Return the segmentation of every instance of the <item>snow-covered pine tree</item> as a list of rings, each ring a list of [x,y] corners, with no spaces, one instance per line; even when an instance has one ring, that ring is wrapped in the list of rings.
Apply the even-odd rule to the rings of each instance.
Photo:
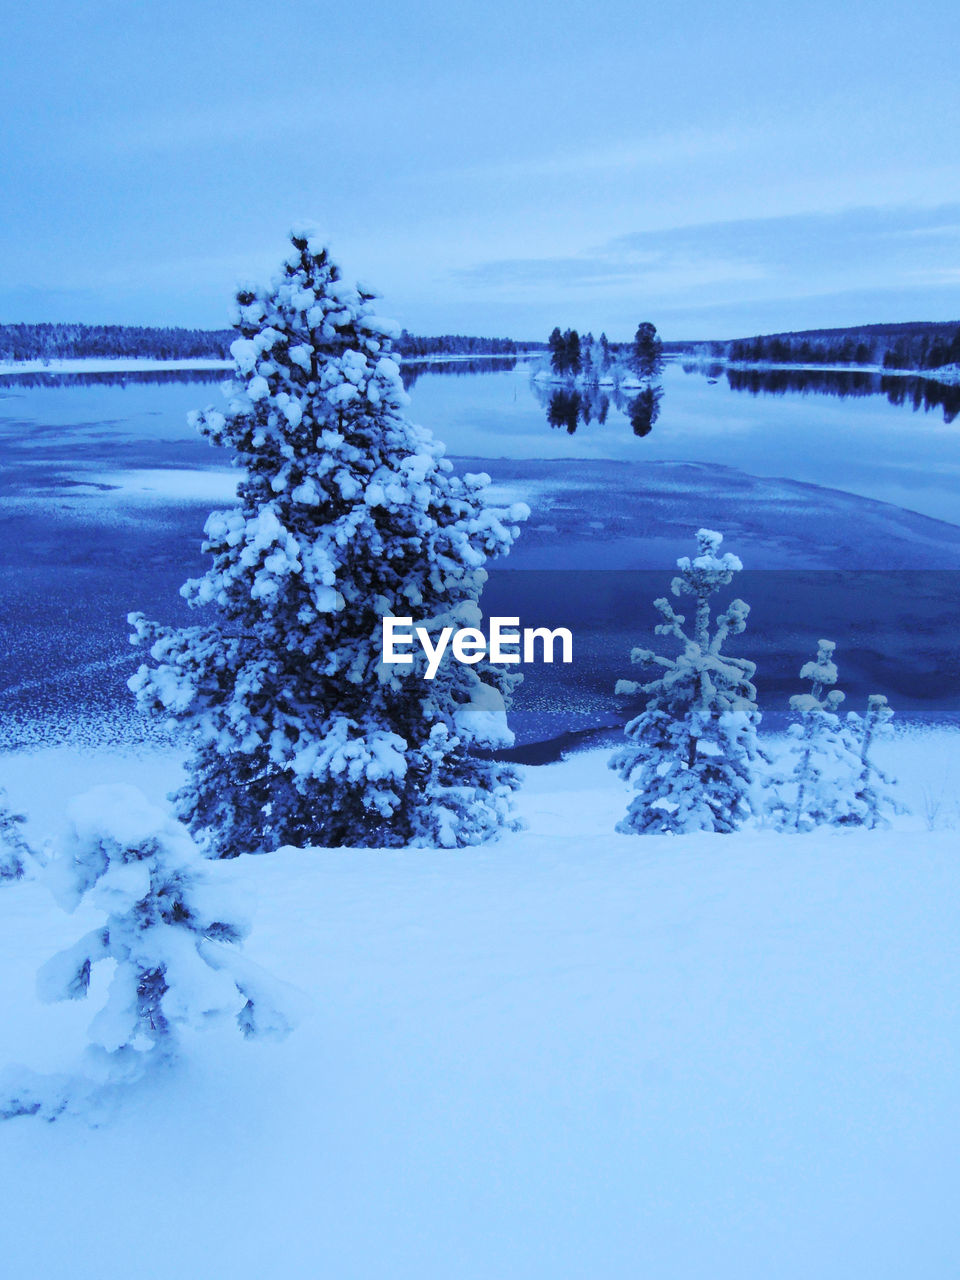
[[[195,426],[214,443],[230,447],[243,474],[237,509],[211,514],[204,530],[212,568],[181,590],[189,602],[214,614],[206,625],[172,630],[131,614],[135,641],[149,643],[155,667],[144,665],[130,683],[142,706],[185,725],[195,741],[187,784],[176,797],[178,812],[209,851],[227,856],[286,844],[396,846],[418,841],[439,828],[455,830],[458,845],[489,839],[503,826],[506,800],[518,781],[515,769],[475,755],[475,748],[509,744],[504,697],[517,677],[485,662],[475,667],[453,662],[431,683],[421,680],[422,664],[384,666],[381,649],[383,616],[412,616],[430,631],[477,624],[486,559],[507,553],[528,510],[521,504],[499,510],[488,503],[486,475],[455,476],[440,444],[403,414],[406,398],[389,345],[396,327],[374,315],[371,291],[345,283],[323,244],[306,229],[293,232],[291,253],[270,292],[243,287],[237,295],[239,337],[231,347],[237,371],[225,413],[210,409],[194,416]],[[478,742],[464,727],[463,708],[498,698],[499,732]],[[435,725],[446,726],[444,766],[437,772]],[[420,779],[429,771],[442,780],[425,796]]]
[[[815,660],[804,663],[799,678],[811,681],[811,692],[790,697],[790,706],[797,718],[787,731],[791,740],[789,751],[794,760],[792,769],[777,769],[768,779],[770,794],[768,813],[772,826],[781,831],[808,831],[819,825],[860,825],[866,817],[867,807],[858,794],[858,782],[862,767],[858,747],[849,727],[842,722],[837,710],[845,695],[834,687],[838,677],[834,656],[836,646],[832,641],[820,639]]]
[[[9,807],[6,800],[6,793],[0,787],[0,884],[11,882],[22,878],[30,852],[29,846],[22,833],[23,815],[13,812]]]
[[[872,750],[877,740],[889,734],[889,722],[895,716],[884,695],[870,694],[867,700],[867,711],[864,717],[850,711],[845,719],[859,749],[859,772],[856,784],[856,798],[862,809],[862,825],[872,828],[889,826],[892,815],[908,811],[888,789],[896,785],[896,780],[877,765],[872,756]]]
[[[122,1058],[146,1052],[158,1060],[173,1054],[177,1027],[206,1024],[214,1015],[233,1015],[245,1037],[284,1035],[291,1029],[291,1019],[282,1007],[279,985],[234,949],[249,931],[249,924],[233,917],[222,888],[213,882],[211,863],[205,860],[185,827],[154,806],[134,787],[119,785],[97,787],[70,803],[68,835],[45,873],[59,905],[71,913],[82,900],[105,915],[103,923],[46,963],[38,975],[38,993],[44,1001],[85,998],[88,993],[93,965],[105,959],[116,962],[105,1004],[90,1026],[91,1040],[101,1049]]]
[[[677,561],[680,572],[672,581],[672,594],[693,596],[696,606],[691,635],[684,630],[685,617],[676,612],[666,597],[653,602],[664,620],[654,627],[657,634],[675,637],[681,649],[676,657],[659,656],[647,649],[635,649],[630,656],[633,662],[662,667],[662,676],[649,683],[620,680],[615,690],[620,694],[647,694],[646,709],[626,725],[627,742],[609,763],[637,792],[617,830],[627,833],[680,833],[701,830],[731,832],[751,816],[759,714],[752,677],[756,666],[749,660],[722,655],[725,639],[744,630],[749,608],[741,599],[734,599],[711,627],[711,597],[743,567],[738,557],[730,553],[719,555],[722,534],[703,528],[697,533],[698,551],[696,558],[682,557]]]

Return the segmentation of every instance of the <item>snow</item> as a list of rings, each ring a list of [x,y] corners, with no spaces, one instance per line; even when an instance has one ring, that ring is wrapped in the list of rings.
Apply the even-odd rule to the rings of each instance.
[[[960,884],[957,832],[939,822],[928,832],[919,795],[932,776],[957,796],[955,734],[903,734],[891,747],[915,812],[890,832],[619,837],[612,830],[627,797],[598,752],[528,772],[520,799],[528,830],[477,850],[289,851],[209,865],[215,883],[243,888],[258,905],[244,955],[306,994],[304,1023],[284,1044],[243,1042],[230,1028],[185,1034],[186,1061],[179,1071],[137,1087],[96,1130],[70,1118],[49,1126],[25,1117],[1,1127],[5,1274],[37,1280],[164,1280],[206,1274],[253,1280],[319,1275],[356,1280],[582,1280],[902,1277],[953,1278],[960,1108],[956,1090],[960,957],[955,943]],[[97,921],[84,905],[66,917],[36,881],[0,888],[0,1012],[6,1059],[47,1071],[69,1071],[108,978],[94,973],[90,1000],[42,1007],[33,994],[38,965]],[[39,838],[61,824],[67,790],[99,779],[137,782],[158,800],[176,767],[171,757],[69,756],[62,751],[2,760],[12,803],[30,809]]]
[[[98,498],[105,501],[132,504],[183,502],[236,502],[238,484],[243,475],[235,469],[222,469],[190,470],[183,468],[142,468],[118,471],[76,472],[74,489],[93,488]]]

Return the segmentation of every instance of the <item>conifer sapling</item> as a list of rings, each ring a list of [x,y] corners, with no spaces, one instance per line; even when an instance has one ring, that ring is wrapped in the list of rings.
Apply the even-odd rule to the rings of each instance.
[[[820,639],[815,660],[803,664],[799,677],[811,681],[811,692],[790,697],[790,706],[797,719],[788,729],[793,768],[775,770],[767,783],[772,793],[768,808],[771,824],[780,831],[807,832],[820,825],[860,825],[866,817],[866,806],[858,794],[858,780],[862,767],[858,747],[850,727],[842,722],[836,711],[846,695],[834,687],[838,677],[834,656],[836,646],[832,641]]]
[[[877,741],[890,733],[889,724],[895,714],[884,695],[870,694],[867,700],[867,710],[863,718],[853,711],[847,714],[847,723],[859,747],[859,774],[856,786],[856,797],[863,810],[862,824],[870,828],[890,826],[890,816],[908,811],[890,790],[897,781],[876,764],[872,752]]]
[[[185,827],[156,808],[133,786],[100,786],[73,801],[68,810],[69,832],[45,873],[58,903],[71,913],[82,901],[103,913],[104,921],[42,967],[38,979],[38,993],[46,1002],[87,997],[93,966],[108,959],[115,963],[106,1001],[89,1028],[93,1043],[110,1054],[149,1052],[167,1058],[175,1048],[177,1027],[202,1025],[216,1015],[233,1016],[245,1036],[286,1034],[292,1023],[280,1007],[279,986],[235,950],[250,926],[231,911],[222,886],[214,883],[210,863],[204,859]]]
[[[661,656],[648,649],[635,649],[630,656],[635,663],[659,666],[663,674],[649,683],[621,680],[615,689],[619,694],[646,694],[646,708],[624,728],[628,741],[609,763],[636,791],[619,831],[637,833],[680,833],[700,830],[732,832],[751,815],[759,713],[752,679],[755,663],[721,653],[727,637],[743,632],[750,607],[737,598],[711,623],[711,597],[743,568],[738,556],[718,553],[723,534],[702,528],[697,534],[698,556],[678,559],[679,574],[672,581],[672,594],[692,596],[695,610],[690,632],[684,630],[686,619],[663,597],[654,602],[663,619],[655,628],[656,634],[674,637],[680,650],[676,657]]]

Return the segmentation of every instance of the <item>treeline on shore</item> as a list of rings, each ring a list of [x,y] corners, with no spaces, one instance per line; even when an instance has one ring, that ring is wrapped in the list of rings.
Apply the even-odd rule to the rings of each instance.
[[[731,340],[700,342],[664,342],[658,351],[698,355],[744,363],[872,365],[897,369],[931,370],[960,363],[960,322],[918,322],[770,334]],[[0,324],[0,360],[10,362],[94,358],[136,358],[162,360],[229,359],[230,345],[236,336],[234,329],[211,330],[170,327],[43,322]],[[555,330],[548,342],[453,334],[419,336],[404,329],[393,345],[396,352],[407,359],[452,356],[513,356],[536,350],[548,350],[556,372],[559,364],[575,371],[584,351],[593,349],[593,336]],[[637,343],[607,342],[600,336],[607,360],[630,360]]]
[[[507,338],[494,338],[452,334],[433,336],[413,335],[404,328],[394,344],[394,349],[405,357],[423,357],[445,355],[501,355],[508,356],[543,346],[543,343],[523,343]]]
[[[25,361],[95,358],[142,358],[163,360],[210,359],[229,359],[230,345],[237,336],[234,329],[214,330],[143,326],[53,323],[0,324],[0,361]],[[511,355],[542,344],[522,344],[508,338],[488,338],[463,335],[418,336],[403,330],[394,347],[404,357],[451,355]]]
[[[728,341],[699,344],[699,350],[712,356],[745,363],[838,364],[877,365],[887,368],[925,370],[960,363],[960,324],[953,322],[918,322],[906,324],[877,324],[856,328],[816,330],[756,336]],[[693,344],[684,344],[687,350],[693,349]]]
[[[13,361],[123,357],[180,360],[196,358],[220,359],[229,358],[229,346],[236,336],[233,330],[208,330],[171,327],[52,323],[0,325],[0,360]]]

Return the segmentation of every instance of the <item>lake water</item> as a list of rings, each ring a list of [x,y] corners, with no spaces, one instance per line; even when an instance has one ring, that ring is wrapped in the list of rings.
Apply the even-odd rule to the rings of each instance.
[[[748,568],[736,588],[755,608],[750,632],[737,649],[760,661],[760,691],[780,709],[796,686],[796,669],[821,634],[832,634],[845,649],[840,667],[852,697],[879,687],[905,712],[938,716],[960,710],[957,566],[960,559],[960,392],[910,380],[848,375],[702,373],[667,364],[655,418],[632,403],[532,384],[529,365],[408,368],[412,417],[433,429],[466,468],[488,470],[503,498],[525,497],[534,511],[506,571],[494,573],[486,606],[491,613],[522,612],[526,624],[572,625],[580,642],[576,670],[531,670],[516,704],[522,738],[532,741],[623,719],[609,692],[617,675],[629,675],[629,648],[650,641],[651,599],[668,587],[670,567],[701,523],[720,528]],[[131,723],[124,681],[135,662],[126,644],[125,613],[132,607],[175,622],[184,616],[176,590],[184,578],[203,569],[198,543],[206,510],[228,501],[234,477],[225,472],[225,459],[186,427],[187,410],[219,401],[219,375],[0,379],[0,483],[2,487],[0,731],[8,744],[72,735],[80,723],[107,737],[147,731]]]

